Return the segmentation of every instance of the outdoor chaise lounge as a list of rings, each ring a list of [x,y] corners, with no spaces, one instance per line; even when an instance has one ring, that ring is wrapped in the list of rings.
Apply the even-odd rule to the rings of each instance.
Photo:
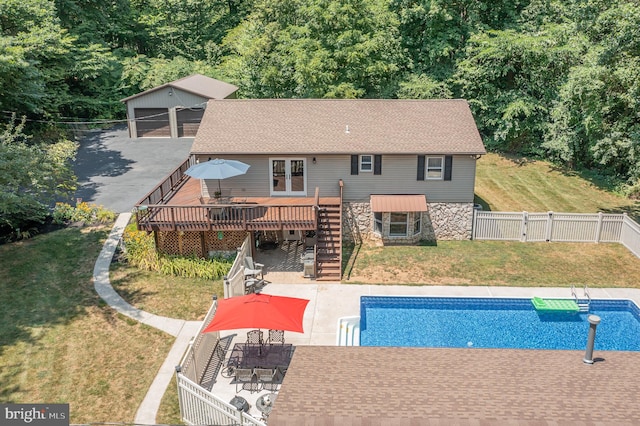
[[[246,256],[244,260],[245,264],[244,273],[245,277],[251,277],[256,278],[258,274],[262,280],[263,278],[263,272],[264,264],[254,262],[252,256]]]

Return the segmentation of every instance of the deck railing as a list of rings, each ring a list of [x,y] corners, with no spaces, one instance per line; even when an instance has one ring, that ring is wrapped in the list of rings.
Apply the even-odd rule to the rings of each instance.
[[[188,158],[165,178],[159,185],[146,195],[142,199],[137,205],[156,205],[165,202],[174,195],[178,188],[183,184],[186,179],[185,171],[190,167],[190,161]]]
[[[195,231],[218,230],[277,230],[285,228],[291,228],[305,230],[316,230],[317,210],[314,205],[278,205],[238,204],[205,204],[196,206],[158,205],[141,205],[137,206],[136,216],[139,229],[149,231]]]

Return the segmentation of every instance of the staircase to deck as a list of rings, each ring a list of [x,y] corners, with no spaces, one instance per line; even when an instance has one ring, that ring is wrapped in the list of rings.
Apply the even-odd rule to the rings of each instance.
[[[323,281],[341,281],[341,276],[342,259],[341,252],[342,248],[341,223],[341,206],[338,204],[323,204],[319,206],[318,217],[317,245],[316,262],[316,279]]]

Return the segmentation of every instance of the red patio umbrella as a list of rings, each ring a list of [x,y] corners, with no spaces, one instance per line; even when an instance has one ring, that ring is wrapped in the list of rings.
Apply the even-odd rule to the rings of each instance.
[[[246,295],[220,300],[212,321],[203,332],[249,328],[258,328],[283,330],[303,333],[303,315],[309,300],[297,298],[271,295],[262,293],[253,293]]]

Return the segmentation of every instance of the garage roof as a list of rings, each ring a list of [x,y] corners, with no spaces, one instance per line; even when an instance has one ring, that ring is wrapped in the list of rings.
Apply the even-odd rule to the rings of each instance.
[[[171,87],[175,88],[201,96],[208,99],[224,99],[236,92],[239,88],[234,85],[209,77],[199,74],[196,74],[168,83],[153,88],[129,97],[122,99],[121,102],[126,102],[132,99],[137,98],[164,88]]]

